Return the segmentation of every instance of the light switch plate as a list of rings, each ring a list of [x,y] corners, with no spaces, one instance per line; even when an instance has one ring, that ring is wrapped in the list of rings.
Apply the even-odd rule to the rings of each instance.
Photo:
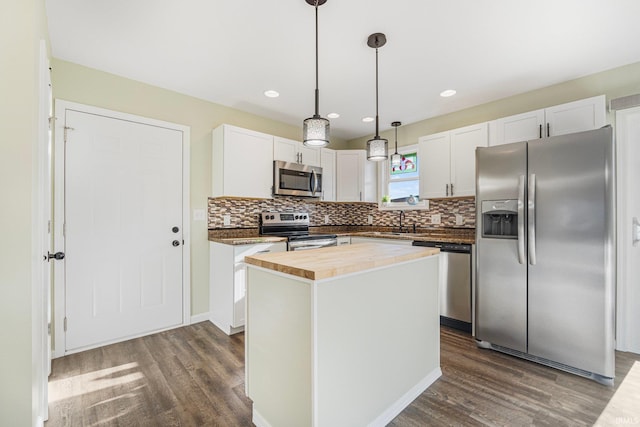
[[[463,225],[464,223],[464,217],[462,215],[458,214],[456,214],[455,217],[455,224],[458,225]]]
[[[431,223],[434,224],[440,224],[441,222],[441,214],[432,214],[431,217]]]
[[[229,215],[223,215],[223,225],[226,226],[230,226],[231,224],[231,216]]]
[[[329,224],[330,220],[329,215],[325,215],[324,218],[324,224]]]
[[[205,209],[194,209],[193,212],[193,220],[196,221],[205,221],[206,219]]]
[[[372,215],[368,215],[367,219],[367,223],[370,225],[374,224],[373,223],[373,217]]]

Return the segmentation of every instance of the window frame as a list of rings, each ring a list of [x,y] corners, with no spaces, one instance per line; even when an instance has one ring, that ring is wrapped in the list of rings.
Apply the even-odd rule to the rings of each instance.
[[[379,210],[410,210],[429,209],[429,200],[419,200],[417,204],[411,205],[406,202],[382,202],[382,198],[381,196],[378,205]],[[382,162],[380,169],[379,170],[379,181],[380,183],[379,194],[384,195],[389,195],[389,185],[391,181],[390,168],[390,160]],[[407,181],[417,181],[419,186],[420,178],[420,162],[418,144],[406,145],[398,148],[398,153],[402,154],[406,154],[415,152],[418,164],[418,168],[417,170],[418,176],[414,178],[397,179],[396,182]],[[419,193],[415,196],[419,197]]]

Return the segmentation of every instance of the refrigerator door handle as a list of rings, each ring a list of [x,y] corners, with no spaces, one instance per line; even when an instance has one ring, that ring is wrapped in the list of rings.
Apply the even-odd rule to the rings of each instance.
[[[524,218],[525,184],[525,175],[520,175],[519,179],[518,190],[519,188],[517,208],[518,218],[517,230],[518,260],[520,264],[526,264],[525,253],[525,227]]]
[[[536,264],[536,231],[535,226],[536,222],[535,220],[536,178],[536,174],[529,174],[528,191],[528,240],[529,258],[529,262],[532,266]]]

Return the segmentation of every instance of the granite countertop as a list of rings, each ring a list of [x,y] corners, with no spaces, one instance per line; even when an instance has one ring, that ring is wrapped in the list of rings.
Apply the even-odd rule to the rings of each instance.
[[[431,241],[452,243],[475,244],[475,229],[463,228],[441,228],[417,229],[416,233],[398,233],[389,227],[351,226],[322,226],[318,227],[311,227],[310,234],[335,234],[339,236],[352,236],[417,241]],[[261,236],[257,228],[250,228],[246,229],[209,229],[208,236],[208,241],[232,245],[241,245],[262,243],[285,242],[286,237],[266,236]]]
[[[311,280],[320,280],[362,271],[426,257],[438,254],[440,249],[432,248],[374,243],[359,243],[359,244],[322,248],[309,251],[278,252],[252,255],[245,258],[245,263]]]

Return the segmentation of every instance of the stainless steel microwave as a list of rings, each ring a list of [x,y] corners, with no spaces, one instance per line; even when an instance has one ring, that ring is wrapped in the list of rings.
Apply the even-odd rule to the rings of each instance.
[[[304,197],[320,197],[322,193],[322,167],[312,166],[289,162],[275,160],[273,170],[273,195],[282,195]]]

